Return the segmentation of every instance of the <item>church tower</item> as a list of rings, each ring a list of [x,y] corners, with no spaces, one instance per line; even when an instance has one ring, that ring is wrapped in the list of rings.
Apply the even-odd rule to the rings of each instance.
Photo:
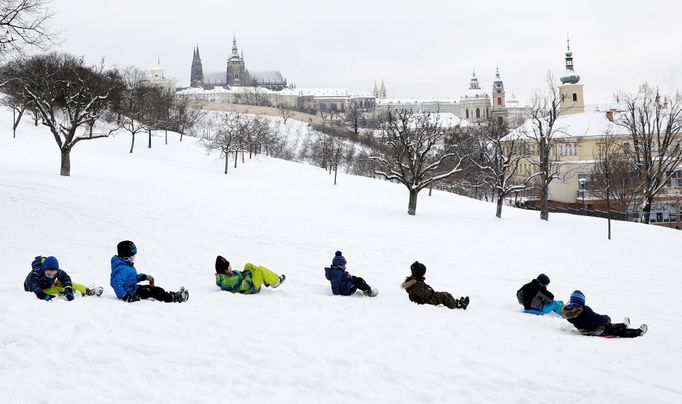
[[[372,93],[375,98],[376,99],[380,98],[379,96],[379,92],[376,81],[375,80],[373,91],[373,93]]]
[[[379,98],[382,99],[386,99],[387,97],[387,92],[383,79],[382,80],[381,85],[379,91]]]
[[[565,54],[565,70],[564,74],[560,79],[562,83],[559,88],[560,92],[560,114],[566,115],[569,114],[583,113],[584,111],[583,84],[579,84],[580,76],[575,73],[574,69],[572,53],[570,49],[570,43],[567,38],[567,51]]]
[[[245,62],[243,56],[240,56],[236,42],[236,37],[233,35],[233,43],[231,56],[228,58],[226,79],[229,86],[244,86],[248,85],[248,80],[246,76]]]
[[[505,91],[503,82],[500,77],[499,68],[496,68],[496,72],[495,79],[493,83],[492,93],[493,97],[493,103],[492,110],[498,109],[502,109],[506,107]]]
[[[199,51],[198,44],[194,50],[192,64],[191,68],[190,87],[202,87],[204,83],[203,69]]]

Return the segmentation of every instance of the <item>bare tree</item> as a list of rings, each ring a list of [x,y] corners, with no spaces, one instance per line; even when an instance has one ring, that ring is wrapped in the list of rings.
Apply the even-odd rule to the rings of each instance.
[[[34,47],[45,51],[49,46],[57,42],[57,34],[50,31],[48,27],[52,14],[47,7],[49,0],[0,0],[0,55],[10,52],[20,52],[26,47]]]
[[[535,168],[531,177],[537,178],[537,186],[540,193],[540,220],[548,220],[549,214],[549,186],[553,180],[560,177],[560,165],[559,156],[555,147],[556,137],[562,133],[557,124],[560,111],[560,101],[558,87],[551,73],[547,74],[546,81],[546,88],[535,93],[531,100],[530,122],[520,128],[518,133],[525,138],[527,144],[522,146],[530,146],[532,150],[525,149],[523,154],[530,154],[534,155],[526,160]]]
[[[518,135],[510,135],[505,121],[493,118],[488,120],[486,124],[479,129],[480,137],[479,152],[471,156],[472,160],[483,172],[482,182],[493,191],[496,201],[496,217],[501,218],[504,199],[512,193],[524,190],[528,187],[529,179],[522,182],[515,180],[518,176],[518,170],[521,162],[525,157],[521,151]]]
[[[679,93],[673,98],[662,102],[659,92],[644,84],[637,94],[631,95],[626,94],[621,97],[625,102],[626,110],[616,121],[617,125],[625,129],[633,143],[633,147],[628,148],[628,155],[631,159],[632,164],[639,176],[642,187],[642,221],[648,224],[650,220],[650,213],[653,199],[664,189],[668,179],[680,166],[682,155],[681,139],[682,133],[682,112],[681,97]]]
[[[239,134],[242,123],[239,114],[225,114],[222,118],[219,128],[213,137],[202,140],[203,145],[210,154],[213,151],[219,151],[220,157],[225,159],[224,173],[228,174],[229,158],[229,154],[237,149],[235,141]]]
[[[170,120],[172,129],[180,134],[180,141],[182,142],[184,135],[205,118],[206,114],[201,103],[193,101],[186,97],[175,97],[171,110],[171,116]]]
[[[20,82],[23,95],[39,113],[43,124],[49,128],[61,152],[60,175],[70,176],[70,154],[73,147],[79,142],[108,136],[111,132],[84,137],[77,134],[78,128],[102,116],[122,86],[120,77],[116,71],[104,71],[103,66],[91,67],[85,65],[82,59],[68,54],[50,53],[16,60],[8,65],[11,75]]]
[[[359,129],[361,122],[364,117],[362,111],[356,103],[351,103],[350,107],[345,115],[345,122],[350,125],[356,135],[360,134],[359,133]]]
[[[389,111],[387,119],[383,126],[383,137],[385,142],[386,152],[370,156],[377,164],[378,168],[375,173],[390,181],[396,181],[402,183],[409,191],[408,215],[416,215],[417,196],[420,191],[435,182],[447,178],[461,170],[462,163],[467,157],[459,154],[457,149],[460,145],[448,142],[450,131],[441,124],[437,115],[433,116],[426,114],[416,115],[410,110]]]
[[[294,111],[290,108],[288,104],[284,102],[280,102],[277,104],[277,108],[279,111],[281,116],[282,116],[284,124],[286,124],[288,119],[294,115]]]
[[[135,144],[136,134],[144,132],[148,130],[150,121],[147,119],[149,104],[148,102],[149,92],[154,91],[154,87],[150,86],[147,73],[133,66],[124,69],[121,74],[124,86],[117,108],[112,114],[116,114],[116,120],[120,127],[131,134],[131,142],[130,153],[133,153]]]
[[[608,219],[608,239],[611,240],[611,211],[614,206],[621,211],[626,211],[638,194],[640,188],[637,174],[625,153],[620,140],[609,131],[606,131],[601,138],[594,153],[595,164],[592,171],[592,177],[590,191],[595,197],[605,200]]]

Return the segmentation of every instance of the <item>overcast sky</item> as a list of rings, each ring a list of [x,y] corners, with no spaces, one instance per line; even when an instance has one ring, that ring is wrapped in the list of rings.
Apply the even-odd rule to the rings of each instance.
[[[93,64],[104,56],[110,65],[152,68],[160,59],[168,77],[177,79],[178,85],[188,86],[193,46],[199,44],[205,73],[224,71],[235,31],[240,50],[244,50],[247,68],[253,71],[276,69],[299,87],[341,87],[370,90],[375,81],[385,80],[390,97],[459,98],[468,87],[471,71],[475,69],[483,88],[489,91],[498,65],[507,91],[525,100],[540,86],[547,71],[551,70],[559,77],[563,71],[566,36],[569,32],[575,66],[583,84],[586,103],[610,102],[615,90],[633,91],[645,80],[669,93],[682,88],[682,28],[679,22],[682,6],[678,0],[618,1],[471,0],[466,2],[449,0],[378,1],[266,0],[235,1],[109,0],[52,0],[51,7],[55,13],[54,28],[63,31],[62,50],[86,57]]]

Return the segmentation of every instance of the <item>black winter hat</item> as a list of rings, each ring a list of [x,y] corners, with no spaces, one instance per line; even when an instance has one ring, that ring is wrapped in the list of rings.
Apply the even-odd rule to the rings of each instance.
[[[536,278],[539,282],[539,283],[545,286],[549,285],[550,281],[549,277],[543,273],[542,273]]]
[[[216,259],[215,265],[216,273],[225,273],[227,270],[230,264],[228,260],[227,260],[223,257],[219,255]]]
[[[425,265],[417,261],[416,261],[410,266],[411,272],[413,277],[418,278],[423,278],[425,274],[426,270],[426,269]]]
[[[137,254],[137,249],[135,244],[132,241],[126,240],[118,243],[117,248],[117,256],[124,258],[131,257]]]

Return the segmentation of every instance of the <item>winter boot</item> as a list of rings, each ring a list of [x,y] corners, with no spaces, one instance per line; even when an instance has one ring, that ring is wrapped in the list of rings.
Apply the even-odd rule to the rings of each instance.
[[[648,326],[646,324],[642,324],[639,328],[640,332],[639,336],[643,336],[648,330]]]
[[[279,279],[277,283],[272,285],[269,287],[276,288],[282,284],[286,279],[286,276],[283,274],[279,276]]]
[[[178,292],[170,292],[173,299],[174,300],[171,301],[180,303],[185,302],[188,300],[189,295],[187,290],[183,287],[181,287]]]
[[[102,295],[103,291],[103,287],[99,286],[95,286],[94,284],[89,286],[86,289],[86,295],[89,296],[94,296],[98,297]]]
[[[469,304],[470,300],[468,296],[464,297],[462,297],[458,300],[458,304],[457,307],[462,309],[465,310]]]
[[[624,317],[623,322],[626,326],[629,326],[630,325],[630,321],[629,317]]]
[[[363,292],[366,296],[371,297],[375,297],[377,296],[379,292],[378,289],[370,288],[369,289]]]

